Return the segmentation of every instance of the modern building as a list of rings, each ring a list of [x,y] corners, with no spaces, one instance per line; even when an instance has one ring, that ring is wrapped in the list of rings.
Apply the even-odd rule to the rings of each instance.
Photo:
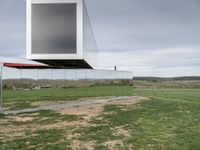
[[[54,67],[65,68],[86,68],[90,69],[95,68],[96,64],[98,49],[90,22],[85,5],[84,0],[27,0],[27,59],[32,60],[43,63]]]

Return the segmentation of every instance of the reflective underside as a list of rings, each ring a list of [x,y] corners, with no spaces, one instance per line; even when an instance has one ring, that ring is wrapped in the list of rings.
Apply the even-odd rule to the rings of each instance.
[[[58,68],[73,69],[92,69],[92,67],[84,60],[35,60],[35,61],[43,63],[53,67],[54,68]]]

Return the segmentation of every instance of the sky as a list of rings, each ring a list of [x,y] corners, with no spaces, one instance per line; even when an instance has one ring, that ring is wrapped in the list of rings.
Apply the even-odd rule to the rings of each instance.
[[[98,68],[107,69],[113,69],[115,65],[120,70],[127,70],[132,71],[134,76],[156,76],[161,77],[184,76],[200,76],[200,0],[85,0],[90,19],[94,32],[99,50],[99,64]],[[25,47],[25,12],[25,0],[0,0],[0,61],[4,59],[15,60],[25,59],[26,48]]]

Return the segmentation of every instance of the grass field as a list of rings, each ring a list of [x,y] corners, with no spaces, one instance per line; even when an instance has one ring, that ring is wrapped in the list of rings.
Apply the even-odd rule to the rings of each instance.
[[[60,101],[75,100],[81,98],[92,97],[113,96],[117,96],[132,95],[132,90],[131,86],[98,86],[94,87],[90,87],[72,88],[65,88],[67,89],[59,88],[51,89],[51,88],[35,90],[27,90],[29,91],[21,90],[4,90],[3,93],[4,109],[11,109],[9,110],[18,109],[28,108],[32,107],[31,103],[39,101]]]
[[[142,90],[134,90],[134,95],[138,95],[147,96],[151,98],[151,100],[147,102],[143,103],[143,108],[137,111],[133,110],[134,115],[138,123],[137,126],[138,127],[136,131],[133,130],[133,135],[138,138],[134,138],[139,148],[150,149],[165,149],[196,150],[200,149],[200,93],[200,89],[156,89],[158,90],[152,89],[144,89]],[[150,143],[149,147],[147,143]]]
[[[72,149],[94,149],[98,150],[117,149],[121,150],[125,149],[148,150],[200,150],[200,89],[134,89],[132,95],[147,97],[150,99],[148,100],[142,100],[138,103],[131,103],[111,104],[103,106],[89,106],[85,108],[74,108],[74,110],[56,111],[40,111],[32,113],[26,113],[15,115],[0,115],[0,149],[3,150],[11,149],[30,150],[40,149],[49,150],[53,150],[57,149],[61,150]],[[84,91],[87,89],[80,89],[79,94],[77,89],[74,91],[66,90],[63,96],[61,92],[61,97],[68,95],[67,99],[83,97],[87,92],[91,97],[91,94],[101,89],[97,95],[92,95],[93,96],[104,96],[108,89],[100,87],[98,89],[94,88],[86,92]],[[8,93],[7,102],[17,102],[21,99],[9,98],[9,91]],[[121,92],[120,87],[116,87],[115,91]],[[27,95],[28,99],[33,95]],[[43,90],[40,94],[44,94]]]

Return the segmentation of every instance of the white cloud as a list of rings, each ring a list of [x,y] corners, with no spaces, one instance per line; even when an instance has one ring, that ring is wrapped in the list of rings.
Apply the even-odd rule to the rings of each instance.
[[[108,53],[105,52],[100,54],[99,59],[100,68],[104,68],[111,69],[116,65],[119,69],[125,70],[129,70],[133,71],[134,75],[139,76],[171,76],[200,75],[200,60],[199,62],[200,54],[200,50],[196,48],[178,48],[174,49],[166,49],[154,51],[148,51],[150,50],[142,51],[132,51],[112,53],[108,52]]]
[[[129,70],[133,71],[134,75],[149,76],[172,76],[195,75],[200,75],[200,29],[199,31],[200,21],[199,9],[200,5],[199,0],[173,0],[169,1],[159,0],[92,0],[86,0],[89,15],[91,19],[98,46],[100,50],[100,55],[99,60],[101,68],[113,69],[115,65],[122,70]],[[0,0],[0,59],[5,61],[4,57],[13,57],[8,59],[11,60],[16,61],[15,57],[21,57],[24,61],[25,51],[25,0]]]

